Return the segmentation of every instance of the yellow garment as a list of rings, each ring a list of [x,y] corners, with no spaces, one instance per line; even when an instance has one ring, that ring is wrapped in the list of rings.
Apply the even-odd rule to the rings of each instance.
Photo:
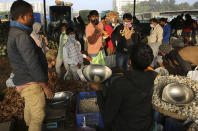
[[[27,126],[29,126],[29,127],[28,131],[41,131],[42,129],[42,125],[45,115],[45,97],[44,92],[40,86],[39,84],[32,84],[30,85],[29,85],[23,89],[21,96],[24,97],[25,101],[24,118]]]

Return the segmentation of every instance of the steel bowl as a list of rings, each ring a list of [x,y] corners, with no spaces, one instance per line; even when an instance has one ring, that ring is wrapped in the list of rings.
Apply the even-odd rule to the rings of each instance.
[[[162,100],[166,101],[166,102],[178,105],[181,105],[190,103],[194,98],[194,93],[191,88],[190,88],[184,84],[176,83],[171,83],[164,87],[163,91],[162,92]]]
[[[50,105],[54,105],[62,103],[66,103],[65,102],[70,100],[73,95],[73,93],[69,91],[61,91],[63,92],[59,92],[55,93],[54,98],[52,99],[48,99],[47,101]]]
[[[89,65],[85,67],[82,72],[86,80],[90,82],[101,83],[108,79],[112,74],[112,71],[109,67],[101,65]]]

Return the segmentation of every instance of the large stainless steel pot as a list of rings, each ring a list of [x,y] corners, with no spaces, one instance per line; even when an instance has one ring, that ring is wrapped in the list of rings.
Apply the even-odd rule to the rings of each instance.
[[[194,93],[191,88],[190,88],[187,86],[183,84],[177,83],[170,83],[172,84],[167,84],[169,85],[165,86],[162,92],[162,100],[163,100],[170,103],[180,105],[187,104],[191,102],[194,98]]]
[[[101,65],[89,65],[85,67],[82,71],[83,76],[84,76],[87,81],[92,82],[101,83],[108,79],[112,74],[112,71],[109,67]]]

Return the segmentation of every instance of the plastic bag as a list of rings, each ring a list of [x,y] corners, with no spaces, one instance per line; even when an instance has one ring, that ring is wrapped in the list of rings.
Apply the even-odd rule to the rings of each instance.
[[[92,58],[91,64],[98,64],[106,66],[104,65],[106,65],[102,51],[99,51],[98,55],[97,56]]]
[[[198,81],[198,69],[197,71],[198,67],[198,66],[197,66],[194,71],[190,71],[188,72],[187,77],[191,79],[192,80]]]
[[[105,58],[106,66],[111,67],[116,67],[116,56],[117,55],[113,54],[109,56],[106,56]]]

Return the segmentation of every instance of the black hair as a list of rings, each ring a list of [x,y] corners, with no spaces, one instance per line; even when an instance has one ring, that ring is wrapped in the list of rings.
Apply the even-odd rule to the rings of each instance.
[[[156,18],[152,18],[151,20],[150,18],[150,22],[158,23],[157,19]]]
[[[140,43],[133,45],[131,49],[130,56],[131,61],[133,69],[136,70],[144,70],[152,63],[154,56],[153,57],[153,52],[150,46],[146,44]]]
[[[20,17],[18,16],[24,16],[26,14],[32,9],[32,5],[25,1],[21,0],[16,0],[12,5],[10,10],[11,14],[12,20],[16,20]]]
[[[75,33],[76,35],[77,29],[74,23],[72,22],[71,22],[67,25],[67,29],[66,34],[69,35],[71,33]]]
[[[185,17],[187,20],[191,20],[192,18],[190,14],[186,14]]]
[[[105,20],[106,16],[105,14],[105,16],[101,18],[101,20]]]
[[[129,13],[125,13],[123,16],[123,21],[125,19],[132,20],[132,15]]]
[[[160,21],[161,23],[161,21],[167,23],[167,19],[165,18],[161,18]]]
[[[89,12],[89,17],[93,16],[96,15],[94,16],[99,16],[99,14],[97,10],[93,10]]]

